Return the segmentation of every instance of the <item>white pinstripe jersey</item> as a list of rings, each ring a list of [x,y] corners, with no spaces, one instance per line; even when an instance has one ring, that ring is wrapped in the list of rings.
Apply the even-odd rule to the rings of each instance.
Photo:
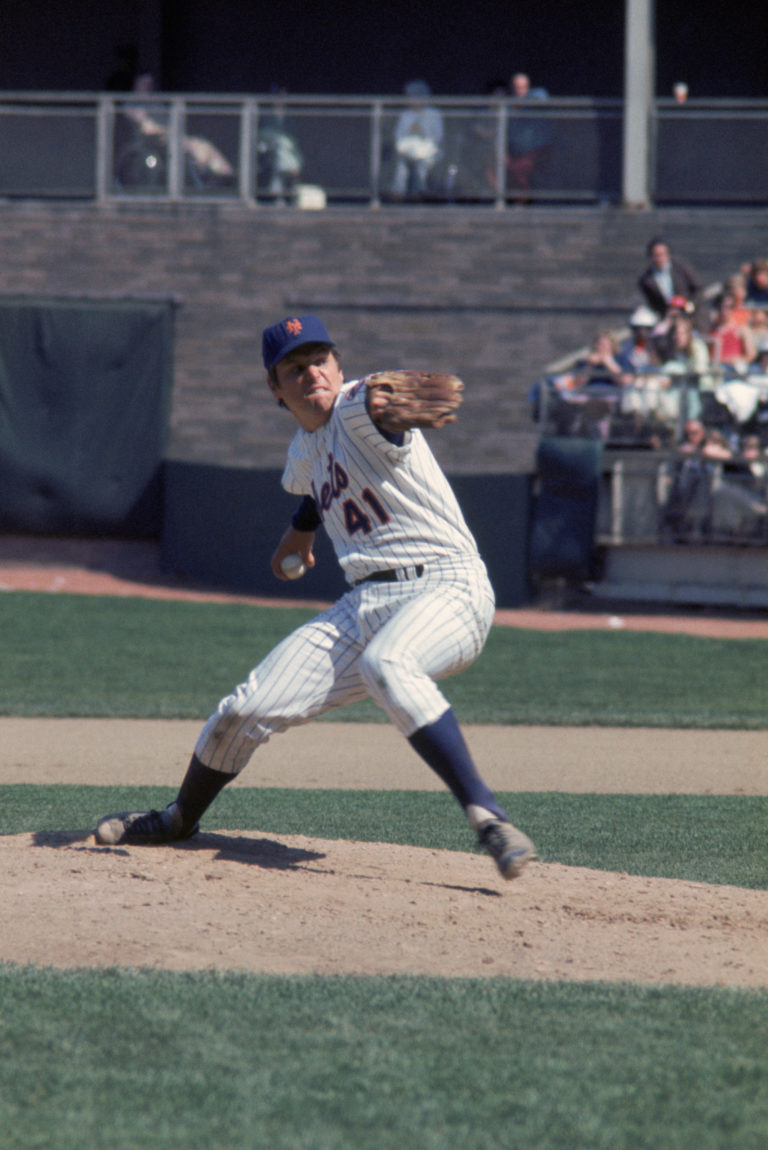
[[[377,570],[423,564],[478,559],[477,547],[453,492],[420,430],[406,431],[402,447],[389,442],[374,425],[365,407],[366,386],[361,380],[344,384],[328,421],[312,433],[299,428],[290,446],[282,481],[287,492],[313,497],[348,583],[353,583]]]

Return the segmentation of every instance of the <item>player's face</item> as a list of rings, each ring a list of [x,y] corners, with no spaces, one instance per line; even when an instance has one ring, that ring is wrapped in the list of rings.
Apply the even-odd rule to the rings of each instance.
[[[273,392],[282,401],[305,430],[313,431],[327,422],[343,382],[343,376],[336,358],[331,349],[321,345],[320,347],[299,348],[280,361],[275,368],[275,380],[269,381]]]

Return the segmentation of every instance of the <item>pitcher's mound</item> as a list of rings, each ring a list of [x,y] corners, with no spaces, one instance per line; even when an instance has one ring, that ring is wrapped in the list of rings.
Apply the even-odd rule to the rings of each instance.
[[[409,974],[615,981],[768,987],[768,892],[624,875],[535,861],[515,882],[504,882],[486,855],[251,832],[203,833],[178,847],[97,847],[90,832],[25,834],[0,838],[0,922],[0,960],[44,966],[123,966],[171,969],[226,969],[266,973]]]

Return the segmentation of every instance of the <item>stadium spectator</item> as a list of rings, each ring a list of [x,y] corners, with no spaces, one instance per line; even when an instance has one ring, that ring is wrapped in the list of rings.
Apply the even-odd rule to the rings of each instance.
[[[693,317],[695,312],[694,305],[683,296],[673,296],[668,303],[666,313],[655,326],[652,333],[652,340],[657,354],[662,361],[669,356],[672,337],[672,331],[674,320],[679,316],[686,316]]]
[[[704,376],[710,365],[710,356],[705,340],[695,332],[693,321],[690,315],[677,313],[672,320],[668,337],[665,342],[662,371],[669,370],[671,366],[683,369],[686,373]]]
[[[699,419],[689,419],[685,422],[683,439],[677,447],[677,459],[672,471],[670,486],[663,519],[665,528],[676,542],[691,542],[702,541],[710,536],[712,516],[712,484],[715,471],[715,464],[731,457],[731,453],[726,444],[716,442]]]
[[[765,459],[758,436],[750,434],[744,437],[738,451],[726,460],[720,476],[712,491],[712,533],[717,538],[748,540],[755,538],[764,539],[768,512],[768,493],[766,489],[766,472]]]
[[[634,373],[658,366],[660,359],[652,334],[658,322],[658,315],[642,304],[632,314],[629,319],[630,335],[619,346],[615,359],[624,371]]]
[[[443,117],[437,108],[429,105],[428,98],[431,94],[431,87],[424,80],[412,80],[404,86],[404,94],[410,98],[409,106],[400,113],[395,130],[395,149],[397,158],[391,193],[397,198],[408,196],[419,198],[426,196],[430,189],[430,178],[442,155],[444,131]]]
[[[689,263],[677,256],[673,257],[669,243],[661,237],[654,237],[649,243],[646,250],[650,262],[638,279],[638,286],[649,307],[661,317],[666,315],[670,302],[675,297],[681,297],[693,304],[694,310],[698,307],[702,285]]]
[[[723,284],[723,294],[731,297],[733,301],[733,306],[731,318],[733,322],[740,326],[749,324],[752,316],[752,310],[747,303],[747,279],[742,273],[734,273],[726,278]]]
[[[513,193],[522,193],[517,202],[526,202],[536,174],[540,172],[548,161],[552,144],[552,135],[550,123],[545,117],[531,114],[530,105],[548,100],[548,91],[540,87],[532,88],[529,76],[522,72],[516,72],[511,78],[509,87],[511,98],[509,113],[507,141],[508,145],[507,172],[509,189]]]
[[[749,327],[756,345],[758,345],[764,338],[768,337],[768,310],[759,307],[751,308]]]
[[[749,366],[748,371],[748,375],[768,375],[768,335],[762,336],[757,344],[755,356]]]
[[[765,480],[767,470],[766,465],[766,456],[761,444],[760,437],[755,434],[749,434],[743,438],[740,451],[740,458],[748,463],[753,476],[758,479]]]
[[[292,132],[285,101],[280,98],[287,94],[287,89],[274,82],[270,87],[270,93],[275,96],[275,104],[262,107],[258,119],[256,147],[257,155],[257,184],[259,191],[283,200],[288,200],[294,197],[304,163],[304,159],[298,139]]]
[[[618,358],[618,348],[615,338],[610,332],[601,330],[596,333],[587,356],[574,364],[573,370],[574,386],[578,388],[596,384],[610,384],[620,387],[630,385],[633,379],[633,373],[622,366]]]
[[[490,194],[498,191],[496,148],[499,105],[508,95],[505,81],[494,77],[486,83],[483,91],[488,103],[481,106],[458,127],[454,122],[454,146],[445,150],[453,155],[446,155],[447,166],[446,177],[448,195],[458,199],[488,198]]]
[[[683,433],[683,438],[677,447],[678,453],[684,455],[702,455],[706,439],[706,429],[703,423],[697,419],[690,419],[685,422]]]
[[[755,258],[750,265],[747,277],[747,305],[755,307],[768,307],[768,258]]]
[[[732,316],[733,310],[733,297],[723,294],[718,302],[713,323],[708,336],[711,363],[730,366],[739,373],[745,372],[755,356],[755,345],[752,331],[747,325],[734,323]]]
[[[732,460],[734,453],[724,433],[716,428],[706,428],[705,440],[702,453],[705,458],[716,461],[721,461]]]

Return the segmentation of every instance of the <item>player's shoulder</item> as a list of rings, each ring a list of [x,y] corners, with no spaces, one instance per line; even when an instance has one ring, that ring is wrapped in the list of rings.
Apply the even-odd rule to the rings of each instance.
[[[368,391],[365,378],[343,384],[335,409],[335,415],[341,422],[346,434],[356,439],[358,443],[364,443],[370,446],[372,450],[380,451],[395,448],[401,452],[405,450],[413,437],[413,432],[407,432],[399,437],[400,442],[396,443],[375,424],[368,409],[367,397]]]
[[[367,391],[364,379],[357,379],[343,384],[336,403],[334,413],[348,428],[370,421],[367,408]]]
[[[357,403],[365,403],[366,388],[364,379],[356,379],[342,384],[339,396],[339,401],[341,405],[347,405]]]

